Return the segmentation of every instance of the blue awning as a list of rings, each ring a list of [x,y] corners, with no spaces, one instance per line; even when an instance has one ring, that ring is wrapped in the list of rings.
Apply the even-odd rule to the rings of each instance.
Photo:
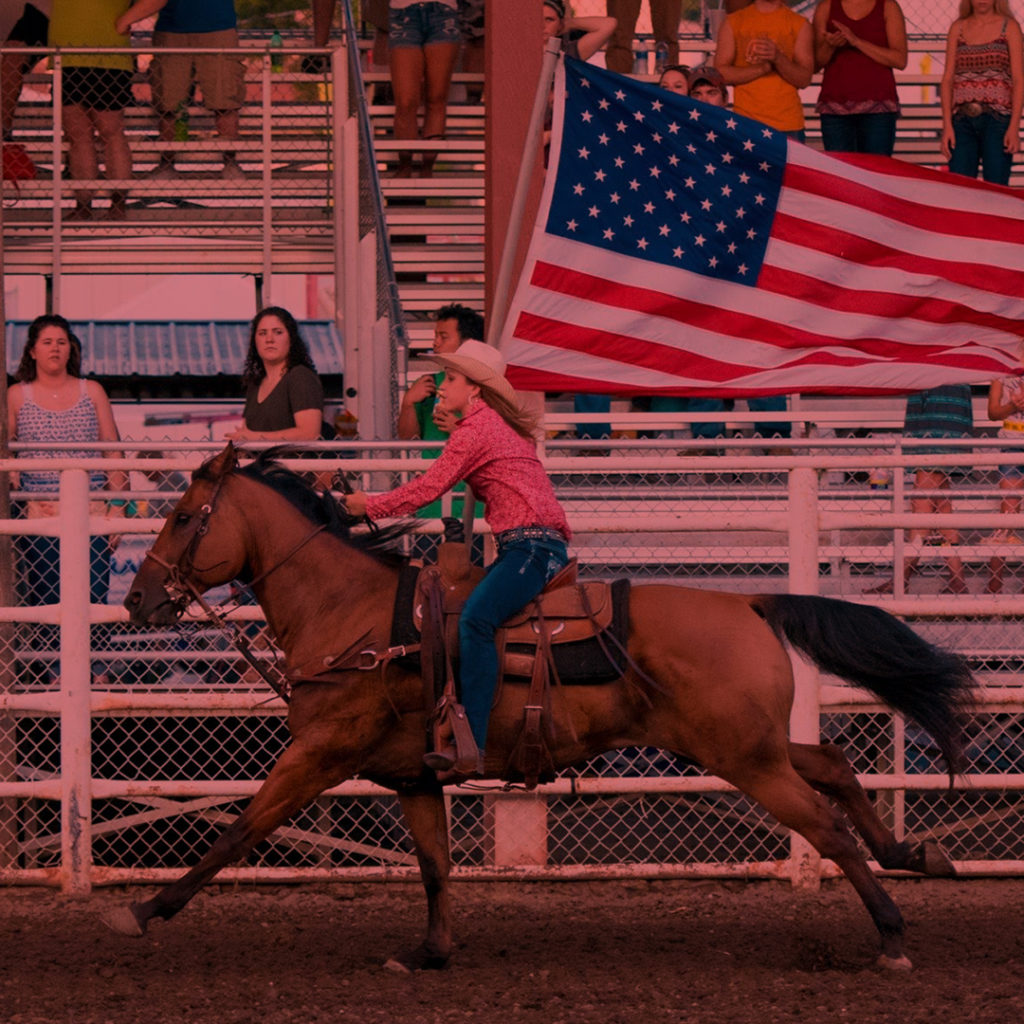
[[[146,377],[240,375],[249,346],[250,321],[72,321],[72,328],[83,344],[83,374],[101,377],[141,376]],[[299,323],[300,331],[307,344],[318,374],[343,374],[343,348],[341,335],[331,320],[306,320]],[[9,321],[6,328],[7,370],[13,374],[19,364],[27,337],[28,321]]]

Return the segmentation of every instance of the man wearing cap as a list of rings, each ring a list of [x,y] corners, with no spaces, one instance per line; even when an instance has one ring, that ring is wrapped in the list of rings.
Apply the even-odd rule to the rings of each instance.
[[[695,68],[690,71],[687,78],[688,88],[688,95],[694,100],[717,106],[725,106],[728,102],[728,90],[721,72],[713,66],[705,64]]]
[[[567,544],[572,532],[536,450],[537,419],[522,407],[505,374],[505,361],[496,349],[478,340],[468,340],[453,353],[432,357],[446,372],[439,393],[439,406],[458,417],[446,446],[424,474],[386,493],[369,496],[359,490],[344,499],[349,514],[375,518],[409,515],[426,502],[436,499],[463,478],[484,504],[484,517],[493,534],[498,554],[464,606],[459,622],[462,698],[477,750],[457,751],[454,745],[427,755],[424,762],[444,778],[484,773],[484,755],[489,717],[497,686],[499,666],[495,638],[498,627],[535,597],[568,562]]]
[[[813,37],[810,23],[792,10],[781,0],[756,0],[727,16],[720,29],[714,61],[726,83],[735,86],[734,111],[762,122],[800,141],[804,141],[804,117],[799,91],[810,83],[814,68]]]

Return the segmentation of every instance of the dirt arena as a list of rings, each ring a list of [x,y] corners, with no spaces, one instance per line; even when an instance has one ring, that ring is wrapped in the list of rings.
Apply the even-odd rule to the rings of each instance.
[[[713,1024],[771,1024],[778,1021],[1014,1024],[1024,1019],[1024,880],[888,881],[887,886],[906,916],[912,973],[885,973],[872,968],[876,937],[849,885],[829,882],[818,894],[802,895],[779,883],[705,882],[456,883],[457,949],[447,970],[407,976],[383,968],[387,954],[418,942],[424,907],[420,889],[411,883],[322,885],[310,887],[210,887],[172,923],[156,922],[146,938],[134,941],[105,931],[98,913],[127,894],[105,890],[78,902],[38,888],[0,891],[0,1021],[4,1024],[314,1024],[322,1022],[553,1024],[632,1024],[662,1022]]]

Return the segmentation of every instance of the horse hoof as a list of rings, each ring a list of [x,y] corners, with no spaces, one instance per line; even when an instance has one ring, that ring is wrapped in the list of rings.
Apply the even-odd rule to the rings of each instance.
[[[906,956],[891,957],[881,953],[876,962],[876,966],[885,970],[898,971],[911,971],[913,966],[911,962]]]
[[[919,871],[928,876],[935,877],[956,877],[956,867],[938,844],[932,841],[924,841],[919,845],[918,857],[920,864]]]
[[[131,937],[141,937],[145,935],[146,928],[139,920],[134,910],[134,905],[123,905],[102,914],[100,918],[102,923],[116,933]]]
[[[448,960],[448,956],[432,952],[423,945],[406,953],[396,954],[385,962],[385,968],[396,973],[410,974],[425,970],[440,970],[446,967]]]

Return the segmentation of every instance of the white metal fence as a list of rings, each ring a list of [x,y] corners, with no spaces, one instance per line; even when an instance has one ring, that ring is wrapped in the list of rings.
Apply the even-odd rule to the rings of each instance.
[[[1024,690],[1021,686],[1024,549],[991,536],[1000,527],[1024,531],[1024,516],[1000,515],[994,465],[1023,459],[981,439],[956,454],[927,456],[951,471],[952,515],[910,515],[905,478],[913,441],[792,441],[774,456],[752,455],[750,438],[716,443],[724,454],[697,458],[692,440],[608,441],[601,457],[560,454],[551,440],[548,464],[571,517],[584,572],[751,592],[790,591],[856,598],[911,553],[922,559],[907,596],[880,599],[930,639],[967,654],[984,686],[982,710],[972,719],[968,774],[953,793],[928,741],[855,690],[816,678],[799,662],[794,738],[841,741],[896,833],[938,837],[964,874],[1018,872],[1024,862],[1020,791],[1024,784]],[[0,880],[51,885],[79,893],[96,884],[165,878],[192,863],[256,788],[286,741],[281,706],[218,634],[196,621],[177,630],[135,629],[116,602],[197,454],[160,461],[131,459],[135,519],[90,518],[85,463],[65,469],[56,519],[0,519],[0,542],[50,535],[60,538],[60,600],[29,607],[14,600],[0,610]],[[796,873],[790,838],[762,810],[715,779],[656,750],[640,749],[600,757],[533,793],[459,790],[450,793],[455,872],[464,876],[727,875],[785,877]],[[392,877],[416,870],[393,797],[356,779],[326,794],[256,851],[249,865],[224,872],[234,878]],[[421,465],[408,444],[386,459],[376,441],[336,464],[365,472],[377,483]],[[122,536],[112,564],[109,603],[89,603],[89,534]],[[964,559],[971,594],[954,597],[938,593],[952,552]],[[952,550],[904,538],[910,525],[926,530],[955,524],[959,535]],[[995,553],[1006,563],[1006,587],[999,595],[984,594],[985,577]],[[257,607],[242,602],[236,617],[249,621],[256,646],[268,646]],[[869,472],[891,468],[892,484],[871,483]]]

